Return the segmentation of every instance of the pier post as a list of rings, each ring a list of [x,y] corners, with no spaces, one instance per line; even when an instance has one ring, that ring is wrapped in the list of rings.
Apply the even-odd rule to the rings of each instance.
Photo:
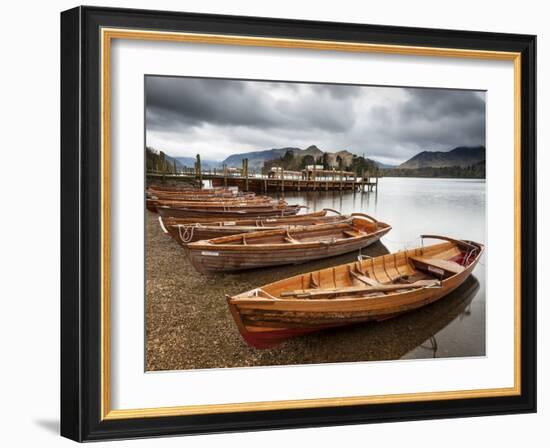
[[[317,186],[316,171],[316,167],[314,164],[312,172],[313,182],[313,190],[315,191]]]
[[[224,185],[225,189],[227,186],[227,165],[225,164],[223,164],[223,171]]]
[[[249,191],[249,187],[248,168],[248,158],[244,158],[242,161],[243,167],[243,172],[245,179],[245,191]]]
[[[196,178],[198,178],[199,182],[199,188],[202,189],[202,171],[200,154],[197,154],[196,157],[196,166],[195,164],[196,170]]]
[[[162,183],[166,182],[165,181],[166,167],[165,159],[165,155],[164,152],[161,151],[160,154],[160,159],[162,178]]]

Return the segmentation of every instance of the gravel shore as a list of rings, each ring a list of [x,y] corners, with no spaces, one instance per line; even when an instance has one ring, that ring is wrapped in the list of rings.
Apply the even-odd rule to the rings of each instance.
[[[274,349],[260,350],[249,347],[242,339],[227,307],[225,295],[241,292],[275,280],[321,268],[356,260],[356,253],[299,265],[257,270],[233,274],[206,275],[197,273],[190,264],[183,249],[170,237],[161,232],[156,215],[147,211],[146,234],[146,367],[147,371],[282,365],[398,359],[410,353],[469,307],[468,288],[475,289],[474,278],[449,297],[419,311],[381,323],[371,323],[327,331],[291,339]],[[362,252],[374,256],[388,252],[383,243],[376,243]],[[446,356],[458,356],[484,354],[484,344],[477,353],[442,353]],[[415,357],[431,357],[430,349],[418,353]]]

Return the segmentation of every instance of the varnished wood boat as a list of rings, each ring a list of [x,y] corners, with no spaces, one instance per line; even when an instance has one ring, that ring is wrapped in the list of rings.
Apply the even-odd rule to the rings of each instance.
[[[213,223],[217,225],[223,225],[224,222],[233,222],[237,224],[249,225],[256,223],[260,219],[267,220],[265,219],[274,220],[295,220],[305,218],[310,218],[326,216],[327,211],[333,211],[337,214],[340,213],[328,208],[315,212],[305,213],[292,216],[269,218],[242,217],[238,218],[229,218],[226,220],[215,217],[204,218],[204,221],[199,221],[195,218],[160,217],[160,219],[165,226],[170,225],[183,225],[199,223]]]
[[[361,249],[377,241],[392,228],[388,224],[377,221],[373,218],[355,217],[345,222],[302,227],[295,229],[281,229],[248,233],[194,242],[187,245],[186,249],[192,264],[197,271],[205,273],[212,272],[233,271],[289,264],[298,264],[312,260],[339,255]]]
[[[210,218],[214,218],[217,220],[223,220],[235,218],[243,218],[280,217],[296,215],[303,206],[297,205],[276,205],[269,207],[225,207],[224,209],[192,207],[180,207],[160,206],[156,209],[163,218],[169,217],[182,218],[191,218],[197,221]]]
[[[277,205],[287,205],[284,201],[277,201],[272,198],[261,196],[262,197],[244,198],[239,197],[229,198],[214,198],[202,199],[193,198],[189,199],[185,198],[169,199],[147,198],[146,203],[147,209],[153,212],[157,212],[160,206],[165,206],[181,208],[212,208],[225,209],[229,207],[271,207]]]
[[[192,193],[187,194],[175,193],[168,193],[146,192],[148,199],[163,201],[198,201],[213,202],[220,201],[218,202],[227,201],[250,201],[265,202],[272,201],[273,198],[266,196],[257,196],[254,194],[225,194],[219,195],[215,194],[211,195],[199,195]]]
[[[484,245],[470,241],[430,235],[422,238],[438,238],[445,242],[359,261],[291,277],[227,298],[231,313],[243,338],[248,344],[258,348],[272,347],[290,337],[328,328],[353,324],[373,320],[384,320],[429,304],[445,296],[462,284],[475,268],[484,250]]]
[[[227,193],[236,194],[240,192],[238,189],[234,188],[217,187],[211,188],[195,188],[190,186],[180,185],[175,186],[169,185],[160,185],[157,184],[148,186],[148,190],[152,191],[165,192],[186,193],[203,194],[207,195],[212,194],[220,194]]]
[[[245,233],[269,230],[283,229],[294,230],[306,226],[311,226],[342,222],[350,220],[352,216],[366,216],[361,214],[345,215],[330,209],[326,209],[320,212],[289,217],[277,218],[250,219],[244,220],[193,223],[178,223],[178,220],[169,218],[165,221],[159,215],[159,222],[164,232],[169,234],[177,242],[184,247],[191,242],[211,239]],[[330,215],[326,211],[331,211],[335,213]]]

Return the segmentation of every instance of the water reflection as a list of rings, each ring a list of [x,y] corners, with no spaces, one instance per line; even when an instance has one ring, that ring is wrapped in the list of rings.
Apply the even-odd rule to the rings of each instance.
[[[308,335],[286,343],[286,350],[299,350],[306,345],[304,363],[323,362],[345,362],[379,360],[393,360],[403,358],[430,358],[456,356],[484,355],[484,343],[476,350],[457,350],[450,352],[440,345],[438,334],[454,321],[464,321],[471,317],[470,306],[480,287],[480,283],[474,276],[470,276],[457,290],[437,302],[420,309],[386,321],[365,323],[350,327],[328,330],[315,334]]]

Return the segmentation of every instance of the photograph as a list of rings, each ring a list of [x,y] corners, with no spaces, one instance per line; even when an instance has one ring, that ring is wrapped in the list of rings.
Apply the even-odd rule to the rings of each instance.
[[[303,81],[144,75],[144,128],[144,132],[145,284],[145,371],[165,371],[366,362],[486,356],[486,90],[324,83]]]
[[[386,423],[436,425],[438,420],[483,416],[483,434],[495,434],[486,422],[503,414],[537,413],[537,228],[537,111],[536,34],[516,34],[511,24],[467,30],[447,19],[420,26],[403,11],[402,20],[394,23],[395,7],[385,21],[353,15],[315,19],[309,9],[294,17],[156,10],[79,6],[61,12],[61,117],[60,434],[72,440],[83,441],[312,428]]]

